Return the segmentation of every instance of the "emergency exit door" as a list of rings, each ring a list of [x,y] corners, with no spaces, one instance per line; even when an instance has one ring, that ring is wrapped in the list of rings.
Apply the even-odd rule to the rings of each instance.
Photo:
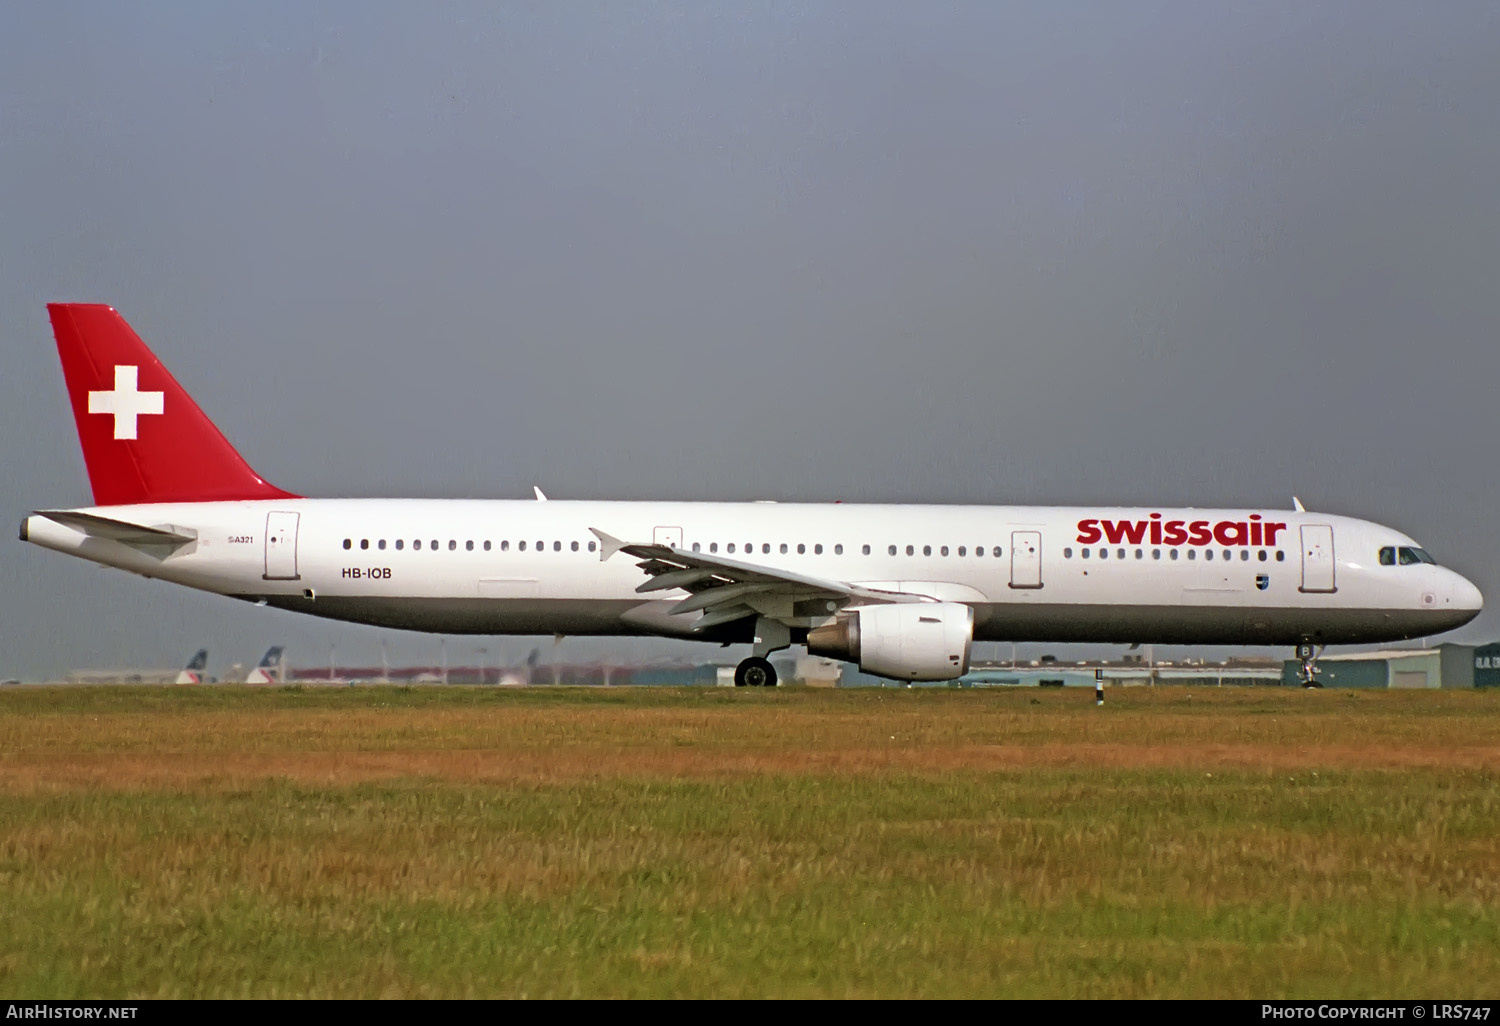
[[[265,561],[264,580],[299,580],[297,560],[297,539],[300,514],[293,512],[269,512],[267,519],[265,546]]]
[[[1302,556],[1302,579],[1301,592],[1336,592],[1333,528],[1329,525],[1303,525],[1300,529]]]
[[[1034,589],[1042,587],[1041,566],[1042,549],[1040,532],[1035,531],[1014,531],[1011,537],[1011,576],[1010,587],[1020,589]]]

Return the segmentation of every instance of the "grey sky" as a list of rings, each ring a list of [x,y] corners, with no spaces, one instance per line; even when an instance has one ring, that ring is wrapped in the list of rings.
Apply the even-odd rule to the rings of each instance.
[[[1291,505],[1367,517],[1411,532],[1500,603],[1492,511],[1500,506],[1493,383],[1500,375],[1500,9],[1491,3],[710,4],[684,3],[0,4],[0,419],[6,443],[0,497],[9,516],[90,499],[43,304],[64,298],[115,304],[262,475],[302,494],[526,497],[533,483],[560,497]],[[45,676],[84,666],[170,663],[209,643],[215,669],[282,640],[298,662],[374,660],[376,631],[298,618],[127,576],[12,541],[0,547],[0,675]],[[387,632],[394,658],[435,659],[437,641]],[[1500,613],[1488,612],[1458,638],[1500,637]],[[566,642],[574,658],[605,651],[602,643]],[[451,643],[455,662],[486,641]]]

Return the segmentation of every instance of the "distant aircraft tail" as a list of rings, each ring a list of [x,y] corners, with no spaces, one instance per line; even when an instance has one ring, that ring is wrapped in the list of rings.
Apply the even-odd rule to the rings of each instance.
[[[250,684],[271,684],[282,683],[284,676],[283,655],[284,647],[277,645],[269,648],[255,669],[251,671],[246,680]]]
[[[280,499],[294,497],[271,485],[254,472],[114,308],[102,305],[63,303],[48,306],[96,505],[254,499]]]
[[[176,678],[176,684],[196,684],[203,683],[208,655],[208,649],[199,649]]]

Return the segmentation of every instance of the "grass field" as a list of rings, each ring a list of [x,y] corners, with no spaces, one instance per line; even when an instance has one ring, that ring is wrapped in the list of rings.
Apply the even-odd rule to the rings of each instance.
[[[1085,690],[850,690],[70,687],[0,691],[0,994],[7,996],[493,996],[1494,997],[1500,989],[1500,693],[1113,688],[1101,710]]]

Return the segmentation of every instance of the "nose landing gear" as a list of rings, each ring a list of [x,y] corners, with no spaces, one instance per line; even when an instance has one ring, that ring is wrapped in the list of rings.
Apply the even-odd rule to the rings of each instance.
[[[1317,658],[1321,653],[1323,646],[1315,646],[1309,642],[1302,642],[1297,647],[1297,656],[1301,661],[1300,678],[1302,686],[1307,689],[1320,688],[1324,686],[1316,679],[1317,669]]]

